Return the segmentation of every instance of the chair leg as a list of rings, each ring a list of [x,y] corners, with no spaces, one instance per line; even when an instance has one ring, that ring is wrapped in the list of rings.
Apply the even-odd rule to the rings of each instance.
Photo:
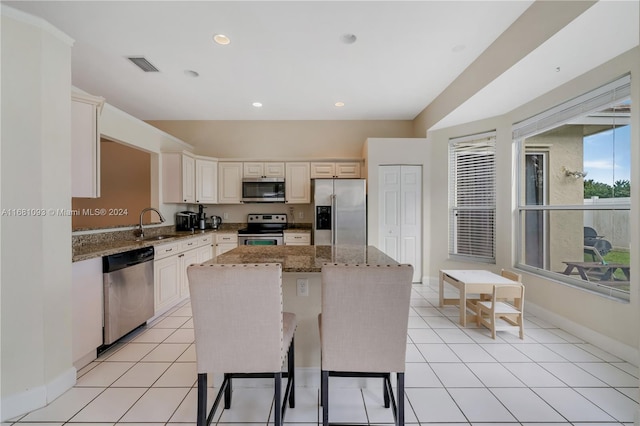
[[[198,384],[197,411],[197,426],[206,426],[207,418],[207,373],[199,373],[197,382]]]
[[[288,351],[288,371],[289,379],[291,382],[291,388],[289,398],[289,408],[295,408],[295,360],[294,355],[295,351],[294,346],[294,340],[293,337]]]
[[[232,392],[232,378],[231,374],[225,373],[224,378],[228,381],[227,386],[225,392],[224,398],[225,404],[224,406],[226,410],[227,409],[231,408]]]
[[[390,374],[387,374],[385,379],[384,377],[382,382],[383,388],[384,407],[389,409],[390,405],[390,399],[388,389],[386,383],[387,380],[390,380]]]
[[[328,426],[329,422],[328,399],[328,384],[329,372],[322,369],[321,374],[321,400],[323,415],[323,426]]]
[[[282,416],[281,385],[281,381],[282,373],[274,373],[274,385],[275,389],[274,402],[274,426],[282,426]]]
[[[404,372],[397,372],[397,413],[396,426],[405,426],[404,397]]]

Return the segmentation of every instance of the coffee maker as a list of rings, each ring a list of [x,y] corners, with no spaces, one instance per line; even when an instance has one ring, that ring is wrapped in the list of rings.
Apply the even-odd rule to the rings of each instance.
[[[176,213],[176,231],[192,231],[198,228],[197,213],[189,211],[183,211]]]

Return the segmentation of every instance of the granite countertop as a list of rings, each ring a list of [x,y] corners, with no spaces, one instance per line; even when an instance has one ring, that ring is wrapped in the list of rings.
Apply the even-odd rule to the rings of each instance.
[[[189,231],[175,231],[175,226],[171,226],[145,229],[145,234],[148,238],[157,235],[164,235],[168,237],[160,240],[137,240],[131,231],[124,231],[108,232],[74,236],[72,239],[72,262],[76,262],[115,254],[146,247],[154,246],[171,242],[182,239],[190,238],[208,234],[215,234],[219,232],[236,232],[243,224],[223,224],[219,229],[215,230],[211,229],[207,229],[203,231],[199,230],[193,233]]]
[[[321,272],[323,263],[345,263],[350,264],[397,265],[397,262],[373,246],[283,246],[240,246],[204,263],[207,264],[239,264],[262,263],[279,263],[283,265],[283,272]]]
[[[295,227],[291,228],[288,228],[284,230],[284,233],[309,233],[311,232],[311,228],[309,227]]]

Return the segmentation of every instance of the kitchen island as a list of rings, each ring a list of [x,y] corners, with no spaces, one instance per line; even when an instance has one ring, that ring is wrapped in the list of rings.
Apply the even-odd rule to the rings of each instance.
[[[280,263],[283,267],[283,301],[285,311],[296,313],[298,324],[295,336],[296,354],[296,366],[306,368],[318,368],[320,364],[320,345],[318,325],[318,315],[321,311],[321,268],[324,263],[338,263],[384,265],[389,264],[394,265],[399,264],[374,246],[293,246],[279,245],[277,246],[241,246],[206,262],[203,264],[241,264],[264,263]]]

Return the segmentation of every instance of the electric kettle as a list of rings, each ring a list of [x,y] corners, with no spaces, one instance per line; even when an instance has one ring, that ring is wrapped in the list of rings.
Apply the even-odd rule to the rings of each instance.
[[[219,216],[214,216],[211,216],[211,225],[212,229],[218,229],[219,227],[222,223],[222,218]]]

